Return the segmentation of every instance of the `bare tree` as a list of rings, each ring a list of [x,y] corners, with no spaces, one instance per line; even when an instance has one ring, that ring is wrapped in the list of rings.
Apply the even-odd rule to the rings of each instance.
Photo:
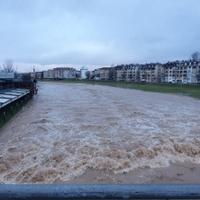
[[[7,60],[3,65],[3,69],[1,70],[8,73],[12,72],[16,72],[16,69],[14,68],[13,61],[12,60]]]
[[[200,52],[197,51],[195,52],[191,55],[192,60],[196,61],[200,61]]]

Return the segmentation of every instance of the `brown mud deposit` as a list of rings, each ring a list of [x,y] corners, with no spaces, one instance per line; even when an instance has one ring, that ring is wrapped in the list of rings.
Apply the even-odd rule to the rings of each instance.
[[[146,92],[134,90],[79,84],[51,83],[41,83],[38,95],[30,102],[8,123],[0,131],[0,183],[7,183],[112,183],[163,183],[200,182],[197,178],[200,171],[200,101],[192,98],[174,95]]]

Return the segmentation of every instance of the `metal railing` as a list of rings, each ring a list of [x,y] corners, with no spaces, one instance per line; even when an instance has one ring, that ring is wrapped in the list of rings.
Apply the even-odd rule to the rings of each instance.
[[[128,200],[133,199],[200,199],[200,185],[108,185],[61,185],[50,184],[48,185],[33,184],[27,185],[13,185],[2,184],[0,187],[0,200],[9,200],[13,199],[18,200],[54,200],[92,200],[96,199],[101,200],[105,199],[109,200],[113,199],[124,199]]]

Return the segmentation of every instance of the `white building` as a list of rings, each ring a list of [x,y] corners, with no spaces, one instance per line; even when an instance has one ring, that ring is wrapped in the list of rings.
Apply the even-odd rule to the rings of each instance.
[[[82,79],[86,79],[87,78],[88,68],[84,67],[83,66],[80,70],[80,78]]]

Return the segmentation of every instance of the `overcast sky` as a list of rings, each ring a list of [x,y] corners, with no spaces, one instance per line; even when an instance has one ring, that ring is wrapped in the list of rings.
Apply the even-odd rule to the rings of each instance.
[[[164,62],[168,60],[187,59],[193,51],[200,50],[200,0],[0,0],[0,63],[4,62],[7,59],[11,59],[16,63],[64,64],[107,65],[124,63],[149,62]]]

